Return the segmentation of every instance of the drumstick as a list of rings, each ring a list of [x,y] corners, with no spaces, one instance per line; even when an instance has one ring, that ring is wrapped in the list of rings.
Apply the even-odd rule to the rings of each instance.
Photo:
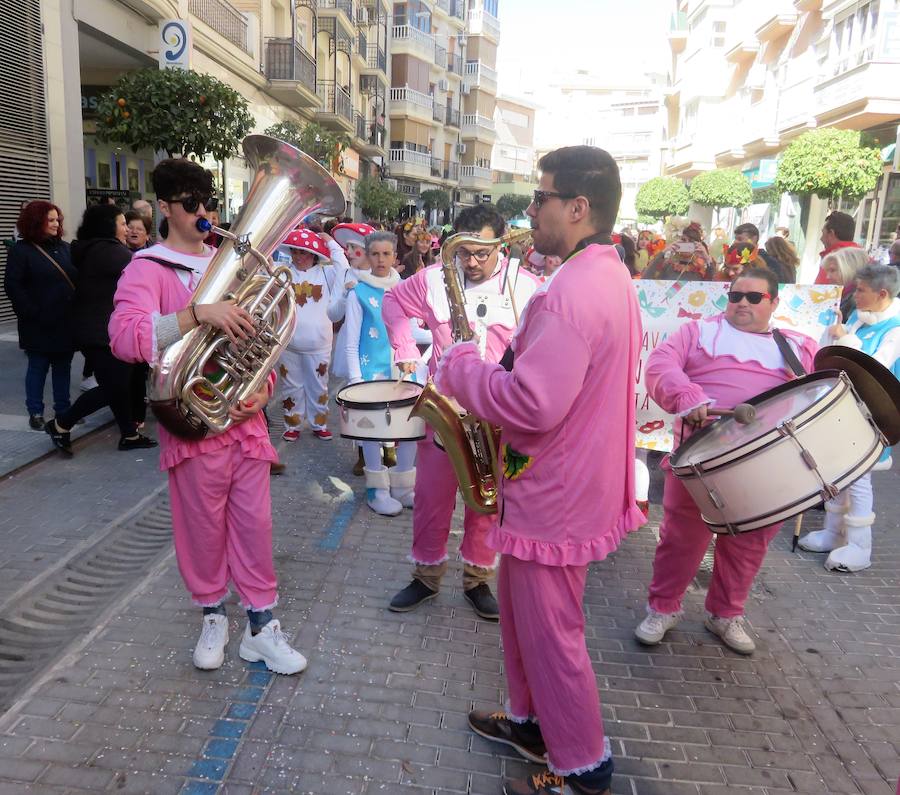
[[[707,409],[707,415],[717,417],[732,417],[740,424],[750,424],[755,420],[756,414],[756,410],[754,406],[746,403],[736,404],[733,410],[719,409]]]
[[[803,513],[797,515],[795,522],[794,531],[792,541],[792,552],[796,552],[800,535],[803,518]]]

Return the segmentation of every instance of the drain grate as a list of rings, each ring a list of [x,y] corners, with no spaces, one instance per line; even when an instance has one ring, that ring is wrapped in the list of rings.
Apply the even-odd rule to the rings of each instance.
[[[138,578],[151,569],[156,560],[167,550],[171,540],[171,517],[167,498],[160,496],[116,526],[18,598],[0,617],[0,710],[6,710],[28,684],[64,653],[71,642],[96,624],[97,616],[123,592],[133,586]]]

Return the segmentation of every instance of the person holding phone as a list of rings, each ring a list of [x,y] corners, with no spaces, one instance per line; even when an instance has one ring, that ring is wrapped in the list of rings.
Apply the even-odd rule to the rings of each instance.
[[[702,239],[702,229],[698,223],[692,222],[683,231],[677,239],[654,257],[641,275],[642,279],[686,281],[713,281],[715,274],[715,263]]]

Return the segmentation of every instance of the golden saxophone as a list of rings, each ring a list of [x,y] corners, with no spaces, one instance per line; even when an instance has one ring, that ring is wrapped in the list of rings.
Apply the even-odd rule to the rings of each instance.
[[[230,231],[211,228],[224,238],[190,300],[197,305],[232,299],[249,313],[257,331],[247,339],[232,343],[222,331],[201,325],[162,351],[149,376],[148,393],[151,409],[165,428],[178,437],[195,440],[223,432],[232,424],[229,410],[259,391],[293,334],[295,322],[295,301],[290,271],[286,266],[274,266],[269,258],[290,230],[313,211],[340,216],[346,207],[342,192],[330,174],[309,156],[282,141],[263,135],[250,135],[243,140],[243,152],[255,174],[247,199]]]
[[[433,429],[452,464],[463,500],[467,506],[478,513],[492,514],[497,512],[498,488],[502,474],[499,452],[500,428],[466,413],[461,414],[458,406],[438,391],[430,380],[411,411],[411,416],[419,416]],[[474,336],[467,317],[462,286],[455,264],[456,250],[463,245],[497,246],[510,243],[520,243],[532,234],[531,229],[522,229],[494,239],[484,239],[474,235],[459,234],[448,237],[441,249],[442,275],[450,309],[451,336],[454,342],[471,340]]]

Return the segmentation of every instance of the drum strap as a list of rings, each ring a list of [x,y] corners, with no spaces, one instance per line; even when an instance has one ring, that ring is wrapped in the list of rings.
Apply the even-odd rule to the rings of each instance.
[[[773,338],[778,348],[789,367],[797,377],[801,377],[807,374],[803,366],[794,352],[785,336],[779,329],[775,328],[772,332]]]

